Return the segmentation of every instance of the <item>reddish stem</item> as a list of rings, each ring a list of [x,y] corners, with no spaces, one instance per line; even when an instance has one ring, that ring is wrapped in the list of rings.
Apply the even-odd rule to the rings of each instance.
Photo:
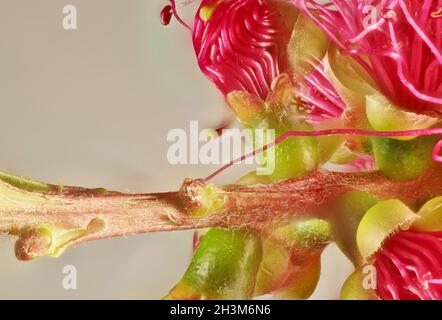
[[[29,229],[45,226],[53,226],[62,230],[88,229],[95,226],[90,222],[98,220],[106,226],[98,229],[70,242],[70,245],[95,240],[140,233],[218,227],[245,227],[260,228],[270,223],[283,223],[300,217],[313,216],[327,217],[329,204],[340,194],[353,190],[366,191],[382,199],[399,199],[415,210],[419,204],[431,198],[442,194],[442,167],[436,166],[416,180],[408,182],[395,182],[376,172],[362,173],[342,173],[318,172],[306,178],[285,181],[277,184],[267,185],[216,187],[216,192],[223,200],[223,204],[208,216],[197,218],[189,214],[189,210],[199,205],[199,190],[206,185],[202,180],[186,180],[179,192],[155,194],[138,194],[134,195],[111,192],[97,195],[97,191],[70,187],[64,189],[62,193],[54,191],[42,195],[52,202],[40,204],[15,203],[12,209],[8,202],[4,208],[0,205],[0,233],[22,236],[29,234]],[[26,251],[35,244],[20,240],[27,245]]]

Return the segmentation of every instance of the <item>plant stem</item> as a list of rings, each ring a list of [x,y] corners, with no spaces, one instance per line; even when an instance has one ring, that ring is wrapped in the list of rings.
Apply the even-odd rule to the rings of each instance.
[[[141,233],[217,227],[246,227],[259,228],[263,225],[287,222],[300,217],[315,216],[326,217],[330,202],[340,194],[353,190],[369,192],[381,199],[398,199],[415,209],[421,202],[442,194],[442,166],[435,166],[417,180],[406,182],[391,181],[378,172],[360,173],[341,173],[319,172],[305,178],[268,185],[211,187],[213,192],[209,197],[210,202],[214,196],[219,203],[214,207],[205,203],[204,189],[208,186],[201,180],[185,180],[181,190],[177,192],[150,194],[127,194],[71,187],[61,188],[57,186],[41,184],[37,192],[23,182],[15,183],[0,177],[0,233],[20,236],[16,248],[17,257],[25,260],[44,255],[58,256],[65,247],[89,241]],[[42,239],[50,233],[51,248]],[[203,207],[204,215],[195,216],[194,213]]]

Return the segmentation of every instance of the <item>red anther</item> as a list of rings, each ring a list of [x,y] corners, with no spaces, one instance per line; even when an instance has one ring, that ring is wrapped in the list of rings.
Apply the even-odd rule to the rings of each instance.
[[[440,140],[435,147],[432,156],[434,161],[441,163],[442,163],[442,155],[440,154],[442,149],[442,140]]]
[[[169,25],[173,14],[172,9],[173,8],[169,5],[166,5],[161,12],[160,16],[160,20],[163,25]]]

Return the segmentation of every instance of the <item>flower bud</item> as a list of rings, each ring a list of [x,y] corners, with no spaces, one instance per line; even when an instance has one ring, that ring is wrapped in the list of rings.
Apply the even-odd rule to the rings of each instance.
[[[403,229],[408,229],[412,223],[416,221],[418,217],[414,212],[400,201],[393,199],[380,202],[375,205],[368,210],[359,224],[356,236],[356,240],[359,251],[364,261],[370,261],[376,252],[381,248],[384,241],[391,235]]]
[[[331,228],[327,221],[319,219],[310,219],[312,220],[299,221],[293,222],[275,229],[264,231],[266,234],[263,238],[263,257],[257,279],[254,295],[261,295],[271,293],[276,294],[278,298],[289,299],[306,299],[312,294],[318,282],[321,270],[320,258],[323,250],[331,240]]]
[[[405,111],[392,104],[387,98],[379,93],[375,93],[366,97],[366,112],[369,123],[376,131],[397,131],[428,129],[439,122],[439,119],[413,113]],[[402,140],[407,140],[415,138],[413,137],[401,137],[395,139]]]
[[[294,29],[287,50],[293,79],[297,82],[301,81],[314,70],[316,65],[322,60],[326,53],[329,45],[329,40],[323,31],[318,27],[307,17],[303,15],[299,15],[294,27]]]
[[[312,126],[303,119],[291,119],[290,108],[293,101],[295,92],[288,74],[281,74],[272,83],[272,89],[269,94],[268,99],[264,101],[257,97],[245,92],[233,92],[228,95],[228,100],[232,109],[236,114],[244,125],[253,129],[272,129],[276,131],[275,139],[277,139],[288,131],[293,130],[297,130],[308,131],[312,130]],[[285,179],[298,178],[306,175],[315,170],[318,166],[320,161],[319,144],[317,138],[309,137],[291,137],[274,146],[274,157],[268,157],[267,161],[271,161],[272,165],[267,165],[275,169],[269,176],[274,183]],[[272,143],[274,141],[265,141],[264,145]]]
[[[359,264],[362,260],[356,241],[356,232],[361,221],[368,209],[375,205],[378,201],[374,196],[366,192],[352,191],[341,196],[336,199],[332,209],[332,217],[333,235],[336,242],[339,247],[343,252],[355,265]]]
[[[204,236],[201,242],[195,252],[191,264],[180,281],[168,294],[165,299],[181,300],[230,299],[247,299],[251,298],[255,284],[256,275],[262,256],[262,249],[260,237],[252,232],[243,230],[218,229],[210,229]]]
[[[373,138],[372,143],[373,153],[379,170],[388,177],[395,180],[404,181],[412,180],[416,179],[429,168],[433,162],[432,157],[433,149],[437,142],[436,137],[426,136],[407,141],[400,141],[396,139],[384,138]]]
[[[413,230],[428,231],[442,231],[442,197],[440,196],[427,202],[418,212],[419,218],[413,225]]]

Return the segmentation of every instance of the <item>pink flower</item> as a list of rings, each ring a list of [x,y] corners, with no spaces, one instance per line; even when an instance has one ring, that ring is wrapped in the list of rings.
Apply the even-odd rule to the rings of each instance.
[[[380,251],[375,255],[375,267],[377,271],[377,295],[383,300],[438,300],[442,299],[442,232],[401,231],[387,240]]]
[[[399,106],[414,112],[431,115],[442,115],[442,21],[441,14],[442,2],[437,0],[332,0],[327,2],[316,0],[294,0],[295,4],[324,30],[330,39],[334,42],[345,52],[352,55],[364,67],[377,83],[383,93]]]
[[[291,31],[285,23],[276,1],[248,0],[203,0],[196,15],[193,28],[193,42],[199,65],[204,74],[213,82],[224,95],[234,91],[242,90],[255,94],[264,100],[267,96],[272,82],[276,77],[287,69],[286,47],[291,35]]]
[[[288,60],[288,46],[299,12],[290,0],[203,0],[199,6],[192,27],[181,19],[176,10],[189,4],[193,0],[187,0],[179,4],[172,0],[170,5],[165,7],[161,13],[161,22],[166,25],[170,22],[172,15],[182,24],[192,32],[194,48],[201,70],[217,87],[225,96],[234,91],[244,91],[257,96],[264,101],[268,98],[274,80],[283,73],[289,74],[293,71]],[[302,114],[307,114],[310,121],[317,122],[331,118],[339,117],[345,108],[345,104],[330,83],[325,75],[322,62],[318,61],[313,72],[301,79],[297,79],[294,85],[294,104]]]
[[[338,234],[356,266],[355,272],[348,278],[341,291],[341,296],[345,299],[415,300],[442,300],[442,226],[441,221],[442,197],[440,196],[427,201],[416,213],[398,199],[383,200],[378,202],[365,212],[356,229],[355,238],[351,237],[352,228],[340,230],[348,230],[349,234],[343,236]],[[338,222],[348,227],[354,225],[353,219],[346,219]],[[371,196],[367,197],[361,194],[359,199],[366,199],[361,202],[367,201],[378,201]]]

